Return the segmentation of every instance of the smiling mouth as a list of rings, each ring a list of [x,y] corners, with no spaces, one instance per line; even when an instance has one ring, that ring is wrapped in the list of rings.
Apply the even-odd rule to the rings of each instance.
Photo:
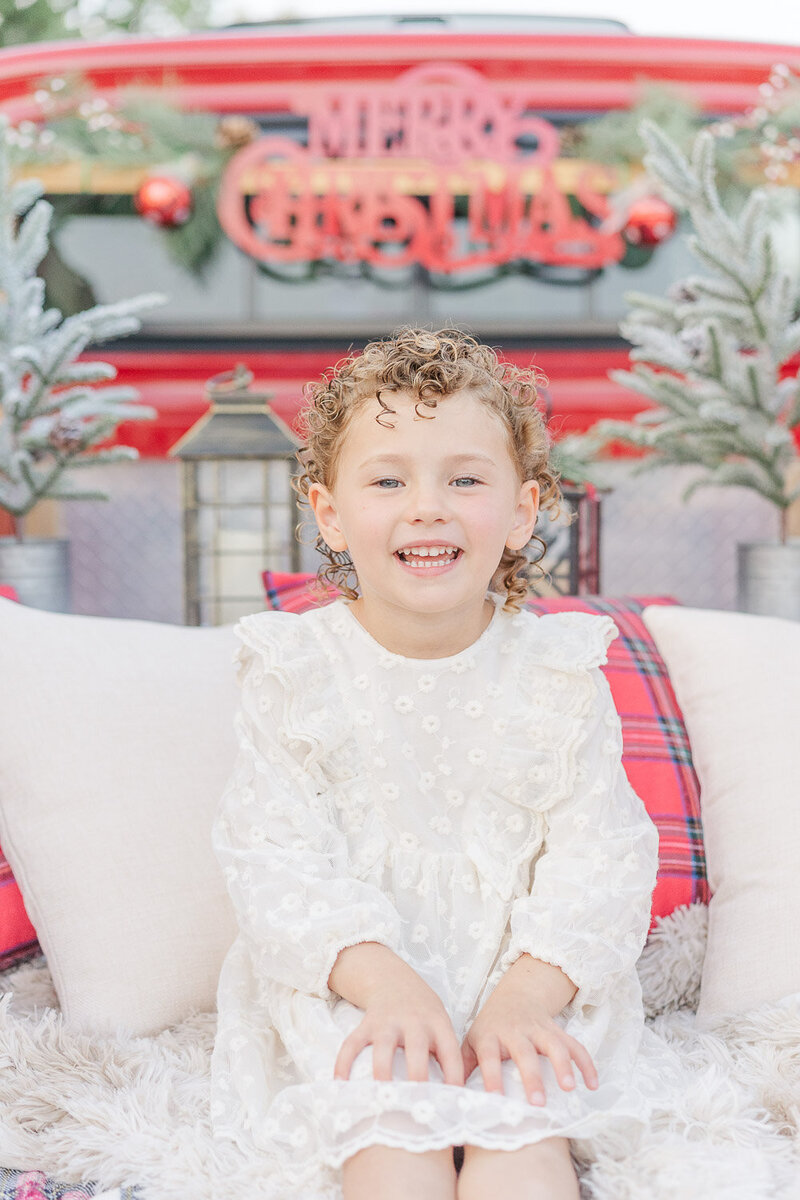
[[[433,567],[441,567],[454,562],[464,553],[460,548],[456,548],[454,552],[433,557],[416,555],[406,551],[398,551],[394,554],[405,564],[420,570],[424,570]]]

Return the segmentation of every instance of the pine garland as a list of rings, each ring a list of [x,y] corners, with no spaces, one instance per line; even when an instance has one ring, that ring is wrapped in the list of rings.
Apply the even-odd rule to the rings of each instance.
[[[139,458],[137,449],[125,445],[99,450],[93,448],[112,435],[121,421],[153,419],[157,411],[134,403],[139,395],[133,387],[93,387],[116,376],[116,368],[104,362],[75,362],[89,344],[127,335],[142,327],[138,313],[166,301],[155,293],[92,308],[65,318],[57,308],[44,309],[45,283],[35,272],[46,253],[53,208],[43,197],[43,184],[34,178],[12,184],[7,142],[8,120],[0,115],[0,506],[13,516],[17,538],[22,541],[22,519],[40,499],[109,499],[102,491],[72,488],[66,480],[67,471],[100,463]]]
[[[789,275],[782,270],[768,225],[766,191],[753,190],[736,218],[723,207],[716,185],[714,137],[705,130],[696,135],[690,161],[656,123],[644,121],[640,132],[648,148],[644,163],[665,199],[687,215],[693,230],[687,244],[707,273],[692,275],[673,286],[665,297],[631,292],[625,296],[632,309],[619,328],[632,345],[632,370],[609,372],[614,381],[650,399],[657,407],[637,414],[631,422],[606,420],[597,423],[586,436],[568,439],[565,451],[589,464],[613,441],[648,450],[634,472],[673,465],[696,465],[704,470],[683,492],[684,500],[705,485],[750,487],[783,512],[800,494],[800,487],[789,486],[789,468],[799,457],[792,431],[800,422],[800,377],[782,377],[781,366],[800,349],[799,294]]]

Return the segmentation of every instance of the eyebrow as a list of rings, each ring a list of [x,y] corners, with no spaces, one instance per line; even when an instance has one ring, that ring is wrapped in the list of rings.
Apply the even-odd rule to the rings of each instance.
[[[497,464],[493,458],[479,452],[472,453],[461,453],[448,456],[443,461],[453,464],[463,462],[482,462],[493,466]],[[406,460],[404,456],[396,454],[387,453],[374,456],[363,461],[360,465],[362,467],[373,466],[379,463],[396,464],[403,464]]]

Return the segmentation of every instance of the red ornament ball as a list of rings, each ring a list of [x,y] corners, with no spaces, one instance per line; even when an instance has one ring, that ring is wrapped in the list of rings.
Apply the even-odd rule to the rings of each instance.
[[[147,220],[159,226],[173,227],[182,225],[191,217],[192,207],[192,191],[182,180],[168,176],[150,176],[141,185],[135,194],[134,201],[136,210]]]
[[[652,246],[658,245],[672,235],[677,226],[677,214],[668,203],[656,196],[648,196],[635,201],[629,209],[623,234],[627,241],[633,245]]]

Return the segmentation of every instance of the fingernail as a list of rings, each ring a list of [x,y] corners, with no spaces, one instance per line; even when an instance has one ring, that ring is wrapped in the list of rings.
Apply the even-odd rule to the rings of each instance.
[[[541,1105],[545,1103],[545,1098],[544,1094],[540,1091],[535,1091],[530,1094],[530,1099],[531,1103]]]
[[[564,1075],[564,1088],[571,1089],[574,1085],[575,1081],[573,1075]]]

